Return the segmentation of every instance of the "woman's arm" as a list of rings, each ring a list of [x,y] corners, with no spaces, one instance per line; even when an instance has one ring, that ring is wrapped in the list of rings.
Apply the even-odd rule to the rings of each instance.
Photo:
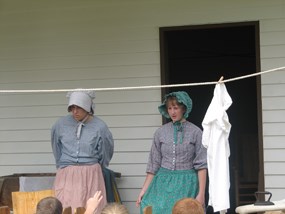
[[[147,166],[147,175],[145,181],[141,190],[138,197],[136,204],[137,208],[140,204],[143,196],[147,190],[154,177],[156,172],[157,172],[161,165],[162,154],[161,153],[161,144],[159,140],[159,128],[155,133],[151,149]]]
[[[207,173],[207,169],[202,169],[198,170],[198,175],[199,187],[199,191],[197,197],[196,195],[196,199],[203,205],[205,204],[205,193],[206,183]]]
[[[52,149],[54,156],[56,164],[56,167],[58,170],[59,166],[59,160],[61,156],[61,148],[59,140],[58,131],[57,123],[54,125],[53,126],[51,130],[51,143]]]
[[[144,183],[140,193],[136,202],[136,206],[138,207],[141,201],[143,196],[148,188],[154,176],[155,175],[151,173],[147,173],[147,175]]]
[[[114,148],[114,140],[112,134],[107,126],[105,126],[105,128],[101,130],[100,146],[100,151],[99,151],[101,159],[100,158],[99,162],[103,167],[108,167],[109,165],[109,163],[113,156]]]

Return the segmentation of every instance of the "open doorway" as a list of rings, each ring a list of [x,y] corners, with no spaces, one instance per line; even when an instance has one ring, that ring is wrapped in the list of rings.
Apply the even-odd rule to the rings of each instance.
[[[260,71],[259,44],[259,22],[243,22],[226,24],[173,27],[164,27],[160,28],[161,71],[162,84],[173,84],[218,81],[221,76],[228,79],[253,73]],[[232,105],[227,112],[232,126],[229,142],[231,151],[230,162],[231,184],[230,194],[231,206],[229,213],[235,213],[234,210],[239,205],[255,203],[254,191],[264,191],[263,152],[261,113],[260,76],[226,83],[227,89],[233,101]],[[206,86],[198,86],[178,88],[169,88],[161,90],[163,95],[172,91],[183,90],[188,92],[193,101],[193,109],[188,120],[202,128],[201,124],[213,96],[214,85],[208,85]]]

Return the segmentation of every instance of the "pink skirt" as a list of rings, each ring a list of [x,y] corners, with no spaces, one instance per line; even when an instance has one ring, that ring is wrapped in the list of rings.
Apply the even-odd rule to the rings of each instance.
[[[104,180],[101,167],[98,163],[93,165],[78,165],[70,166],[57,170],[54,186],[55,193],[57,198],[62,202],[63,208],[72,207],[73,210],[79,207],[86,207],[86,203],[89,198],[94,196],[95,192],[99,190],[102,192],[103,197],[97,210],[97,213],[101,213],[101,211],[107,203],[106,198],[106,193]]]

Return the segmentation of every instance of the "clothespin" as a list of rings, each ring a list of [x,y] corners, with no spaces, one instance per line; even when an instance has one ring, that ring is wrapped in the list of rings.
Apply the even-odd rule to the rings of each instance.
[[[218,82],[218,83],[222,83],[222,82],[224,78],[225,77],[221,76]]]

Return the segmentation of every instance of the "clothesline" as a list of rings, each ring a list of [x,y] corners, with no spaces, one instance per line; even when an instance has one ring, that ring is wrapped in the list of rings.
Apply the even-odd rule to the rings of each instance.
[[[90,90],[95,91],[110,91],[125,90],[129,90],[150,89],[165,88],[180,87],[195,86],[206,85],[210,85],[220,83],[225,83],[239,80],[256,76],[280,70],[285,69],[285,66],[281,67],[280,67],[251,74],[237,77],[224,80],[222,78],[218,81],[205,82],[195,83],[174,84],[164,85],[159,85],[143,86],[123,87],[103,88],[96,88],[76,89],[54,89],[40,90],[42,89],[36,90],[0,90],[0,93],[44,93],[59,92],[80,91]]]

